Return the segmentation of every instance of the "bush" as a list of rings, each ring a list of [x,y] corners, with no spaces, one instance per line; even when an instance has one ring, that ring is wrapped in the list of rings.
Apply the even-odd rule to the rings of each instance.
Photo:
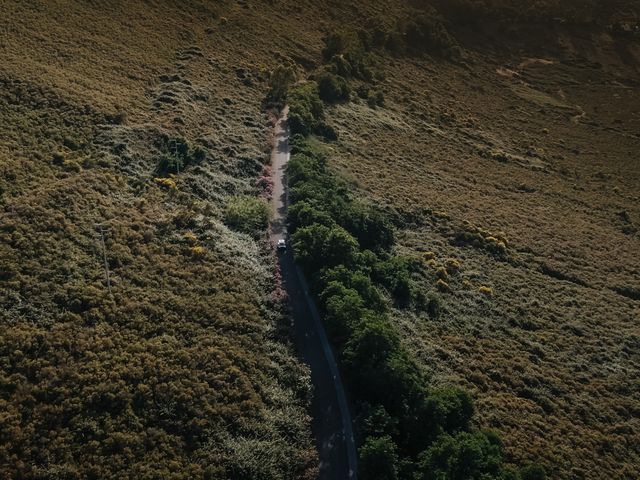
[[[310,82],[299,86],[289,92],[288,99],[290,108],[288,117],[290,129],[292,134],[299,134],[306,136],[314,132],[324,119],[324,107],[318,95],[318,88],[316,82]]]
[[[429,292],[427,296],[426,310],[430,318],[434,319],[438,318],[442,309],[442,299],[438,294],[434,292]]]
[[[482,432],[469,433],[463,432],[454,436],[448,435],[443,435],[419,457],[419,480],[461,480],[487,478],[500,478],[503,472],[502,467],[502,446],[495,442],[495,437],[486,435]]]
[[[444,432],[452,433],[468,429],[470,421],[474,412],[474,407],[473,402],[470,396],[466,391],[456,388],[448,388],[431,391],[426,400],[425,407],[427,418],[427,423],[437,430],[437,434]]]
[[[255,238],[259,237],[267,227],[269,214],[267,205],[265,201],[256,197],[246,196],[241,196],[232,198],[226,208],[224,219],[226,224],[235,230],[251,235]]]
[[[373,272],[373,278],[378,282],[387,288],[387,289],[393,296],[399,305],[406,305],[412,300],[412,286],[410,278],[410,270],[411,260],[405,257],[394,256],[378,262],[374,267]]]
[[[430,53],[440,55],[446,58],[452,57],[457,46],[457,42],[449,33],[440,17],[432,14],[422,14],[408,21],[403,27],[404,39],[409,50],[418,53]]]
[[[336,343],[341,344],[350,336],[355,326],[361,319],[364,313],[364,302],[361,296],[353,289],[347,288],[343,285],[337,282],[331,282],[325,290],[324,299],[324,305],[325,315],[324,319],[329,335]]]
[[[289,228],[289,232],[293,234],[300,228],[306,227],[314,224],[318,224],[330,227],[336,223],[331,216],[325,211],[317,208],[306,201],[301,201],[291,206],[288,212]]]
[[[546,480],[546,471],[542,466],[533,464],[535,465],[530,465],[525,467],[520,470],[520,476],[521,480]]]
[[[370,316],[366,321],[357,326],[354,333],[345,347],[344,354],[345,363],[355,369],[365,369],[369,367],[374,368],[386,362],[400,347],[400,341],[396,332],[385,317]]]
[[[356,203],[352,203],[346,208],[336,213],[339,215],[338,222],[357,238],[362,248],[374,251],[388,251],[394,243],[394,237],[393,228],[387,217],[377,209],[366,206]]]
[[[345,35],[336,32],[332,32],[325,36],[323,39],[325,46],[322,51],[323,58],[326,60],[329,60],[337,54],[343,52],[346,46],[347,42]]]
[[[350,268],[341,265],[333,268],[326,268],[321,271],[319,275],[320,280],[323,285],[327,285],[320,295],[321,300],[326,298],[327,293],[331,291],[329,287],[335,284],[339,284],[356,291],[362,298],[369,309],[381,313],[386,312],[386,305],[379,291],[373,283],[369,275],[362,270]],[[356,262],[359,268],[363,268],[361,255]]]
[[[161,140],[158,145],[160,152],[156,173],[160,175],[177,174],[184,170],[189,165],[202,161],[206,156],[206,150],[200,146],[193,147],[183,138],[170,138],[166,137]]]
[[[280,65],[271,73],[269,80],[269,92],[267,96],[268,100],[278,103],[283,103],[286,99],[288,90],[295,81],[295,73],[292,67]]]
[[[310,272],[316,271],[324,266],[353,265],[358,248],[357,241],[346,230],[338,226],[330,227],[314,224],[298,230],[293,236],[293,242],[296,259],[301,264]]]
[[[325,72],[318,77],[318,90],[320,98],[328,103],[332,103],[348,101],[350,96],[350,89],[348,83],[343,77],[335,75],[329,72]]]
[[[396,480],[398,477],[398,461],[397,448],[392,439],[388,436],[382,437],[372,437],[368,438],[360,449],[360,477],[364,480]]]

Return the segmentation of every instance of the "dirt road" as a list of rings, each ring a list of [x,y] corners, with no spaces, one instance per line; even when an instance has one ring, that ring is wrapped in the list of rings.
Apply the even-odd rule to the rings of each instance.
[[[293,254],[289,245],[286,252],[278,253],[284,287],[288,295],[293,322],[294,337],[298,353],[304,362],[310,366],[313,389],[312,413],[313,419],[313,429],[319,454],[320,464],[319,480],[356,480],[356,451],[349,408],[337,365],[318,312],[301,269],[293,262]],[[287,118],[288,109],[285,108],[275,128],[275,145],[272,152],[273,190],[272,204],[274,211],[270,234],[272,245],[281,239],[288,240],[286,226],[287,198],[285,168],[290,156],[289,152]]]

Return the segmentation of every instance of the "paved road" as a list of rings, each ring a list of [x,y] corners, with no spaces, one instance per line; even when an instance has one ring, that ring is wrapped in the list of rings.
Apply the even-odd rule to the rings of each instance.
[[[288,294],[290,307],[292,312],[294,336],[298,353],[310,367],[314,395],[312,402],[313,429],[320,460],[319,480],[356,480],[356,464],[357,460],[350,413],[344,389],[333,353],[314,302],[310,295],[307,283],[301,270],[293,261],[293,256],[290,246],[286,252],[278,254],[284,287]],[[275,128],[275,145],[271,156],[274,182],[272,205],[274,210],[270,236],[273,246],[280,239],[287,239],[286,223],[287,201],[285,166],[289,159],[288,130],[286,121],[288,108],[285,108]]]

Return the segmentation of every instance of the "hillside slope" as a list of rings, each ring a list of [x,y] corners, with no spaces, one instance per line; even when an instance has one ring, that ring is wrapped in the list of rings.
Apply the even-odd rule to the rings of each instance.
[[[418,289],[435,292],[442,300],[442,312],[437,319],[414,309],[395,310],[406,342],[436,383],[461,385],[476,397],[480,425],[501,431],[509,455],[517,464],[540,460],[553,478],[636,478],[640,473],[638,442],[639,321],[640,241],[638,235],[640,170],[636,155],[640,146],[640,52],[638,43],[578,29],[545,30],[524,28],[507,39],[494,32],[457,32],[466,52],[459,64],[433,57],[379,57],[386,78],[380,86],[385,98],[384,107],[370,108],[363,99],[337,106],[331,113],[332,123],[340,135],[332,157],[335,166],[354,182],[362,197],[394,214],[401,228],[398,252],[425,261],[427,273],[413,277]]]
[[[397,227],[397,254],[419,259],[424,267],[410,279],[413,292],[439,299],[440,315],[411,306],[393,308],[391,317],[408,349],[434,385],[463,386],[475,397],[477,426],[501,433],[509,463],[520,466],[539,461],[554,478],[635,478],[639,476],[640,360],[639,168],[640,48],[635,40],[576,24],[548,25],[556,10],[548,10],[543,28],[508,23],[523,0],[481,2],[439,1],[346,2],[282,1],[55,1],[45,2],[3,1],[0,23],[0,386],[0,478],[142,478],[271,479],[314,478],[317,469],[309,419],[309,374],[292,350],[272,253],[267,248],[263,213],[255,199],[268,195],[270,120],[264,108],[270,73],[278,64],[291,64],[300,81],[314,75],[323,62],[324,36],[337,32],[392,32],[385,47],[375,51],[374,95],[354,81],[350,101],[327,108],[327,121],[340,136],[322,147],[330,152],[329,167],[351,180],[354,195],[386,212]],[[395,29],[430,2],[441,7],[457,43],[452,59],[394,50],[404,39]],[[509,5],[501,25],[485,31],[467,17],[479,5]],[[563,14],[580,2],[546,2]],[[590,5],[628,5],[623,0]],[[426,38],[438,45],[449,37]],[[228,221],[230,210],[242,221]]]

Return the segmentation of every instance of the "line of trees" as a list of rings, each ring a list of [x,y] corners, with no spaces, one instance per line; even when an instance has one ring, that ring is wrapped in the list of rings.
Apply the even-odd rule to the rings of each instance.
[[[322,144],[317,138],[306,136],[298,129],[291,139],[292,157],[288,167],[290,198],[289,223],[295,255],[308,277],[356,407],[360,462],[360,476],[364,480],[410,479],[414,480],[484,478],[515,479],[544,479],[544,471],[538,468],[517,471],[504,466],[502,443],[495,433],[471,429],[470,424],[475,409],[469,393],[457,388],[433,388],[404,347],[391,319],[389,306],[392,301],[399,306],[415,304],[419,296],[411,280],[411,271],[419,267],[411,260],[393,254],[394,229],[386,215],[379,210],[355,200],[346,182],[329,170]],[[308,110],[320,97],[309,99],[308,95],[317,95],[317,91],[306,83],[304,96],[296,94],[290,96],[290,111]],[[302,105],[297,103],[300,98],[305,98]]]

